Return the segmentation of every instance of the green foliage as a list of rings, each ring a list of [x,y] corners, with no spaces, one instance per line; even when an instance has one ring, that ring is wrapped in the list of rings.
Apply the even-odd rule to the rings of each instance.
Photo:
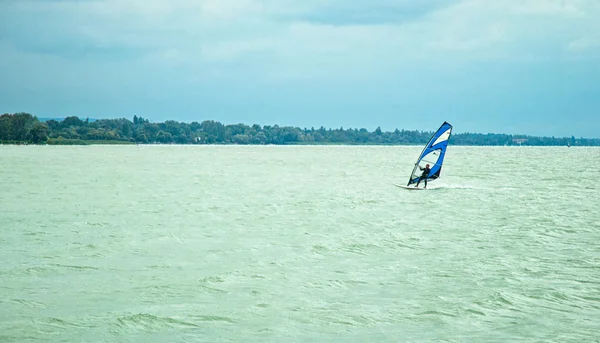
[[[379,126],[372,133],[366,129],[338,128],[340,129],[286,127],[237,124],[225,125],[215,120],[207,120],[202,122],[182,123],[171,120],[160,123],[152,123],[142,117],[134,116],[132,121],[124,118],[114,119],[104,119],[95,121],[83,120],[75,116],[68,117],[61,121],[52,120],[42,123],[35,117],[26,113],[0,115],[0,142],[45,144],[147,144],[151,143],[174,144],[276,144],[284,145],[297,144],[400,145],[421,145],[426,143],[434,132],[413,131],[396,129],[391,132],[383,132]],[[451,145],[476,145],[480,146],[515,145],[600,146],[600,139],[577,139],[573,136],[563,138],[500,134],[454,133],[451,138]]]
[[[47,124],[37,121],[33,123],[30,133],[31,135],[31,141],[36,144],[39,144],[47,141],[48,139],[48,134],[49,128]]]
[[[0,118],[0,140],[28,142],[31,141],[31,130],[34,123],[39,122],[38,119],[27,113],[16,113],[14,114],[3,114]]]

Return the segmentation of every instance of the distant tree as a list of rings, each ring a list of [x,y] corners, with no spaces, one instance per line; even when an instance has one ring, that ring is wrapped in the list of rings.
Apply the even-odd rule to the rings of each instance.
[[[157,141],[163,143],[171,143],[173,140],[171,133],[160,130],[157,135]]]
[[[177,121],[169,120],[163,123],[164,131],[165,131],[171,134],[171,136],[175,137],[175,136],[179,135],[182,130],[181,124],[177,122]]]
[[[234,136],[233,135],[232,139],[235,144],[249,144],[250,142],[250,138],[248,135],[242,134],[238,134]]]
[[[117,140],[120,138],[118,134],[113,130],[106,130],[103,138],[106,140]]]
[[[49,137],[48,136],[49,128],[47,124],[38,121],[33,123],[30,133],[31,133],[31,139],[33,143],[38,144],[42,143],[47,141]]]
[[[0,118],[0,140],[13,140],[14,138],[12,127],[12,119],[13,115],[9,114],[3,114]]]
[[[260,131],[252,138],[252,143],[255,144],[266,144],[267,140],[267,138],[264,132]]]
[[[50,131],[56,130],[56,129],[60,128],[61,124],[61,123],[55,120],[49,120],[45,122],[48,126]]]
[[[299,133],[300,135],[299,129],[295,128],[287,127],[283,129],[281,134],[280,139],[283,144],[288,143],[294,143],[299,141]]]
[[[175,139],[175,142],[178,144],[187,144],[189,141],[188,137],[186,135],[182,133],[183,134],[178,134]]]
[[[141,134],[137,134],[135,138],[135,141],[141,143],[146,143],[148,142],[148,138],[146,134],[144,133],[139,133]]]
[[[30,135],[30,131],[33,123],[38,120],[31,115],[32,114],[26,113],[15,113],[12,118],[12,139],[20,141],[30,141],[31,136]]]
[[[62,126],[65,127],[76,126],[80,126],[84,125],[84,122],[76,116],[68,116],[70,117],[66,117],[62,122]]]

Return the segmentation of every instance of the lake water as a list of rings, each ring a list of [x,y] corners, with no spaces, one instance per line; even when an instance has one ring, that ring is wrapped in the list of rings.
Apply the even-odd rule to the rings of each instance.
[[[600,148],[564,147],[461,147],[450,144],[440,179],[430,183],[427,191],[407,191],[392,184],[405,184],[421,147],[273,146],[0,146],[0,342],[600,342],[600,201],[599,190]]]

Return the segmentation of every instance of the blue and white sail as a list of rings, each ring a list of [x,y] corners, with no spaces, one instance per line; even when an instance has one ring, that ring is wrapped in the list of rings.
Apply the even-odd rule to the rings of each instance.
[[[427,179],[428,181],[437,179],[440,175],[448,143],[453,126],[446,122],[445,121],[433,135],[419,156],[411,174],[407,186],[409,186],[418,182],[422,172],[421,168],[424,168],[428,163],[430,167],[430,171]]]

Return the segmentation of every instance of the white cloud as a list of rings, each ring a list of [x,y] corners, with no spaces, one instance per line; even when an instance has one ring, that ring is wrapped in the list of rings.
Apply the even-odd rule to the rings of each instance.
[[[589,36],[584,36],[573,40],[568,43],[565,48],[569,52],[578,53],[582,53],[590,51],[593,49],[600,47],[600,36],[588,35]]]
[[[589,1],[583,0],[522,0],[517,2],[509,3],[507,7],[513,14],[530,15],[544,15],[557,16],[569,18],[580,18],[586,15],[585,11],[586,7],[594,4]]]
[[[228,41],[204,44],[201,48],[201,57],[208,62],[228,62],[240,58],[245,54],[272,50],[273,42],[267,39],[258,39],[254,40]]]
[[[225,21],[230,22],[236,20],[243,20],[247,18],[253,18],[264,15],[265,7],[262,2],[251,0],[239,0],[234,2],[230,1],[214,0],[205,0],[200,2],[199,1],[202,17],[203,20],[218,21]]]
[[[326,2],[314,0],[105,0],[101,1],[34,1],[12,2],[0,6],[6,17],[0,29],[8,33],[5,38],[28,53],[53,53],[69,58],[80,54],[87,58],[103,51],[108,59],[112,50],[119,52],[131,51],[126,55],[146,62],[195,65],[194,70],[201,70],[204,64],[228,63],[247,60],[249,65],[258,64],[278,75],[293,74],[294,67],[313,75],[351,72],[362,74],[390,68],[410,67],[414,61],[435,61],[439,63],[478,60],[506,60],[562,58],[564,50],[585,55],[596,43],[590,32],[600,32],[600,6],[596,0],[508,0],[499,1],[479,0],[435,0],[418,2],[382,0],[363,1],[339,0]],[[260,53],[263,58],[252,58]]]

